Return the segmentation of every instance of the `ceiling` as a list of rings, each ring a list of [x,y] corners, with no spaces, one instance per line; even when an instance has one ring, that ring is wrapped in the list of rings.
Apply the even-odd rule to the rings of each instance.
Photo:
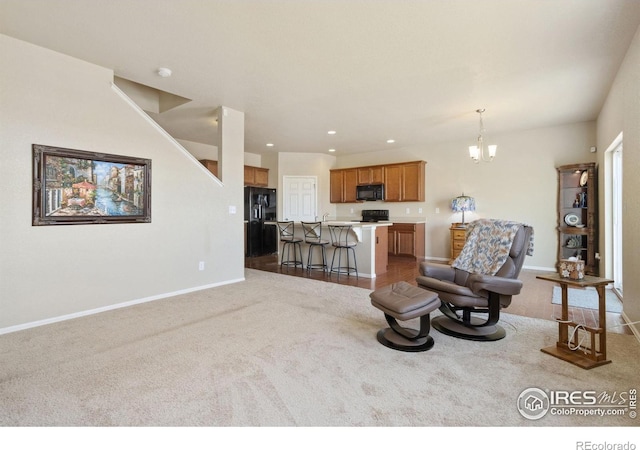
[[[256,153],[279,152],[327,152],[330,147],[336,149],[335,155],[383,150],[455,140],[475,140],[478,130],[478,108],[484,108],[485,135],[595,120],[628,47],[640,23],[640,1],[636,0],[296,0],[0,0],[0,32],[113,70],[116,76],[193,100],[154,117],[175,138],[216,145],[215,109],[222,105],[245,113],[245,151]],[[172,69],[172,76],[164,79],[156,73],[161,66]]]

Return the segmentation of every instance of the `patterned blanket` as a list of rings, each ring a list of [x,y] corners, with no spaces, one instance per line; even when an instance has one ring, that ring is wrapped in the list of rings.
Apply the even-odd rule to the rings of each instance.
[[[504,264],[508,256],[516,233],[523,223],[494,219],[480,219],[467,224],[467,240],[460,254],[452,264],[453,267],[472,273],[487,275],[494,275]],[[527,252],[530,257],[533,253],[533,232],[532,232]]]

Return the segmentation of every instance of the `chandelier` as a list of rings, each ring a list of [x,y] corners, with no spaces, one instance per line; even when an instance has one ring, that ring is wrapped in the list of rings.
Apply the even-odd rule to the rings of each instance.
[[[481,159],[486,162],[491,162],[494,158],[496,154],[497,145],[487,145],[488,157],[485,156],[485,152],[483,136],[484,129],[482,115],[485,109],[477,109],[476,112],[479,113],[480,121],[479,133],[477,141],[477,145],[469,146],[469,151],[470,157],[475,161],[473,162],[478,163]]]

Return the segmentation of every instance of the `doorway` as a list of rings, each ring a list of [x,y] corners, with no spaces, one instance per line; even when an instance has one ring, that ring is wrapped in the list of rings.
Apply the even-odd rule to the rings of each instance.
[[[297,221],[314,221],[318,219],[317,214],[317,177],[313,176],[306,177],[290,176],[283,176],[283,216],[284,220]]]
[[[607,164],[607,175],[610,181],[610,191],[606,198],[610,203],[610,214],[608,214],[607,225],[609,232],[607,238],[610,239],[612,277],[614,281],[613,288],[617,295],[622,299],[623,287],[623,236],[622,232],[623,194],[623,149],[622,132],[613,142],[605,154],[605,160]]]

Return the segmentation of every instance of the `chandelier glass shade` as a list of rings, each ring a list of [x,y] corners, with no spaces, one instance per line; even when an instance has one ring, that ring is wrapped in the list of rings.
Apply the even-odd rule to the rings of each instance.
[[[473,159],[475,163],[479,163],[480,159],[486,162],[491,162],[494,158],[496,154],[497,149],[497,145],[490,145],[486,146],[487,150],[488,156],[485,156],[485,149],[483,133],[485,132],[483,124],[482,114],[486,109],[479,109],[475,111],[479,114],[480,119],[479,133],[477,141],[477,145],[469,146],[469,156]]]

